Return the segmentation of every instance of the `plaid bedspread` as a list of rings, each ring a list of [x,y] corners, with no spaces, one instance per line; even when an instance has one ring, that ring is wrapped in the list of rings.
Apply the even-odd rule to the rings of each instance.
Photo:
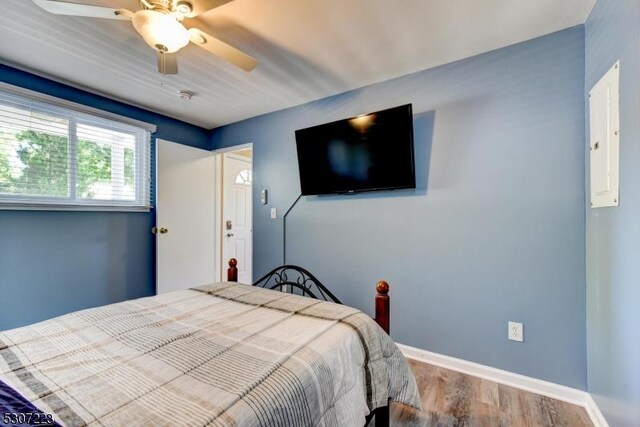
[[[51,413],[59,423],[70,426],[97,425],[106,426],[161,425],[218,426],[362,426],[369,411],[386,404],[388,399],[419,407],[419,398],[414,378],[404,358],[396,346],[371,318],[353,308],[244,285],[225,282],[86,310],[28,326],[0,333],[0,379],[22,394],[44,413]]]

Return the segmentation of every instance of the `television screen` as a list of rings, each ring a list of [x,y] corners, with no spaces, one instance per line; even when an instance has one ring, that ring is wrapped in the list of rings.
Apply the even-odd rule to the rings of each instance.
[[[312,195],[336,193],[352,193],[368,191],[415,188],[415,178],[413,146],[412,105],[401,106],[352,118],[295,131],[302,195]]]

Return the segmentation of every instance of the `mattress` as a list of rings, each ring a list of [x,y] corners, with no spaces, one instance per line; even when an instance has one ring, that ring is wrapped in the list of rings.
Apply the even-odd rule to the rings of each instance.
[[[196,288],[80,311],[29,326],[0,333],[0,380],[27,399],[39,410],[61,424],[71,426],[175,425],[207,426],[363,426],[368,413],[392,400],[416,407],[420,406],[415,380],[402,354],[386,333],[369,317],[355,308],[235,283],[223,282]]]

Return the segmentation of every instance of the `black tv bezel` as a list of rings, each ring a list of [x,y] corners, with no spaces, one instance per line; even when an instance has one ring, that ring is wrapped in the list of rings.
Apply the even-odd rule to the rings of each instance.
[[[385,109],[337,120],[299,129],[295,131],[296,143],[296,148],[298,164],[298,174],[302,196],[325,195],[353,195],[363,193],[378,191],[388,191],[410,189],[416,189],[415,163],[414,142],[412,104],[409,103]],[[403,108],[408,113],[410,125],[409,134],[410,158],[410,164],[412,180],[408,185],[358,189],[329,191],[325,192],[305,192],[302,181],[300,156],[298,133],[304,131],[335,124],[349,121],[353,119],[371,114],[377,114],[386,112],[391,110]]]

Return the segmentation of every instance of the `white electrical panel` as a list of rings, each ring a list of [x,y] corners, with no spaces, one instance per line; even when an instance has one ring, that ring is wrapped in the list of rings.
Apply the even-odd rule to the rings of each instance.
[[[619,120],[619,60],[601,79],[591,90],[589,94],[590,118],[590,177],[591,197],[590,202],[592,208],[619,206],[619,141],[620,137]]]

